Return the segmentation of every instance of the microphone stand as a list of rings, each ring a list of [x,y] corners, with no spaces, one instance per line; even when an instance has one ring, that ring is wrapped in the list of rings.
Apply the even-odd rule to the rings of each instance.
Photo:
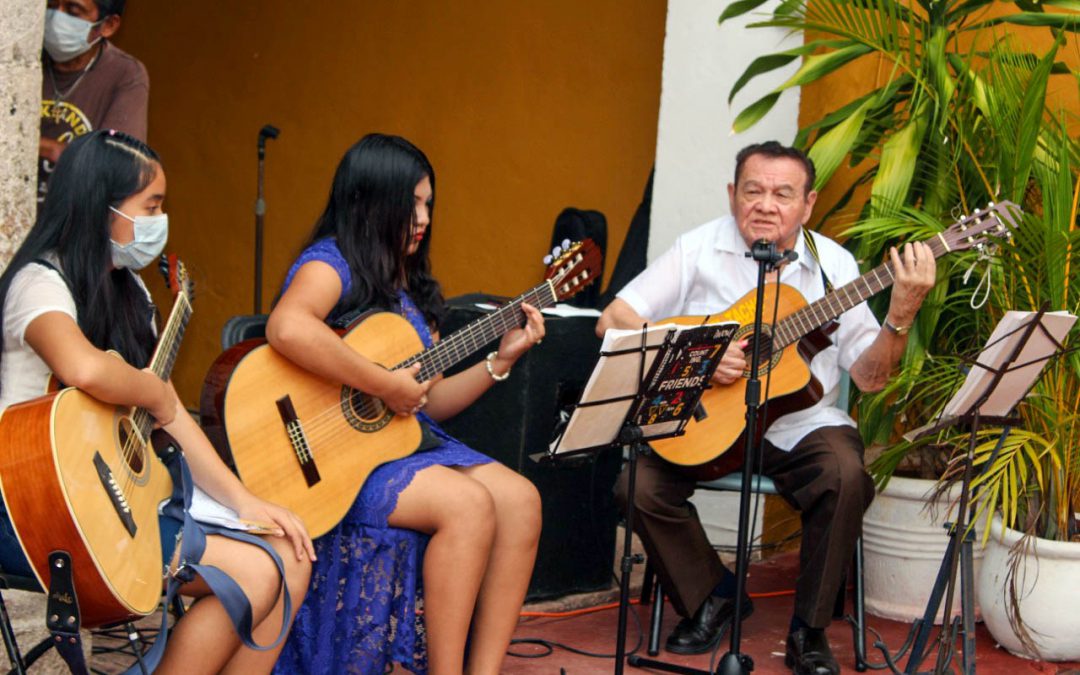
[[[754,666],[751,657],[740,652],[742,615],[748,564],[748,540],[750,497],[753,461],[757,456],[755,448],[760,442],[757,432],[757,411],[760,405],[760,381],[759,374],[762,337],[765,278],[768,272],[776,269],[782,261],[793,260],[796,254],[792,251],[778,253],[775,243],[759,239],[745,255],[759,263],[752,345],[749,376],[746,387],[746,423],[745,446],[741,485],[737,542],[735,605],[730,630],[730,648],[720,661],[715,672],[719,675],[742,675],[750,673]]]
[[[266,124],[260,129],[258,137],[257,197],[254,208],[255,216],[254,276],[254,314],[261,314],[262,292],[263,235],[266,206],[264,196],[264,164],[266,139],[276,139],[281,131],[272,125]]]
[[[740,653],[741,626],[748,562],[748,534],[753,461],[758,455],[754,451],[760,440],[755,432],[757,423],[757,410],[760,404],[760,381],[759,377],[765,281],[768,272],[776,269],[784,261],[795,261],[798,256],[793,250],[778,252],[775,243],[759,239],[745,255],[759,263],[756,293],[755,319],[752,325],[753,337],[749,376],[746,388],[746,430],[737,537],[736,585],[734,614],[731,620],[730,649],[720,661],[715,671],[708,671],[633,655],[628,660],[631,665],[644,669],[693,675],[749,675],[754,666],[751,656]],[[662,602],[662,596],[658,593],[656,602]]]

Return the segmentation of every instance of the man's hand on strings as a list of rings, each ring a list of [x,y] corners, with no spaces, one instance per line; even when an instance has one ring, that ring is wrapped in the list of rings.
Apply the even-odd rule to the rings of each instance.
[[[731,384],[741,377],[747,366],[747,359],[744,351],[749,345],[749,341],[745,339],[731,341],[711,379],[715,384],[726,385]]]

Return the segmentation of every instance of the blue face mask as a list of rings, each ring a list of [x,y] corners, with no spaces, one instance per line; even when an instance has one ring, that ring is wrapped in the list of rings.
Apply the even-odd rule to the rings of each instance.
[[[120,216],[133,222],[134,226],[134,239],[126,244],[120,244],[110,239],[112,263],[115,268],[124,268],[139,270],[150,264],[161,254],[168,239],[168,216],[164,213],[150,216],[142,215],[131,217],[110,206],[111,210]]]
[[[100,35],[92,42],[88,41],[89,31],[101,22],[93,23],[67,14],[55,9],[47,9],[44,36],[44,47],[54,62],[63,63],[82,55],[101,39]]]

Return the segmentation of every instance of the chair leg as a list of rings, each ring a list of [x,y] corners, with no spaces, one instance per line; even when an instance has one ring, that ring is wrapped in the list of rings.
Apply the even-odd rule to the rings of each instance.
[[[640,597],[640,603],[643,605],[649,604],[652,600],[655,576],[655,571],[650,560],[646,558],[645,566],[643,576]]]
[[[865,609],[863,540],[861,535],[856,543],[855,556],[853,567],[854,582],[853,599],[856,626],[854,643],[856,668],[857,672],[865,672],[868,668],[866,658],[866,632]]]
[[[0,595],[0,629],[7,652],[12,668],[12,672],[20,675],[24,675],[25,671],[22,656],[18,647],[15,634],[1,593]]]
[[[652,605],[647,652],[649,656],[658,656],[660,649],[660,636],[662,628],[665,598],[664,597],[662,585],[657,577],[654,583],[653,593],[651,597]]]
[[[141,637],[138,631],[132,622],[126,622],[123,627],[126,633],[127,638],[131,647],[142,675],[149,675],[146,665],[143,658],[143,645]]]

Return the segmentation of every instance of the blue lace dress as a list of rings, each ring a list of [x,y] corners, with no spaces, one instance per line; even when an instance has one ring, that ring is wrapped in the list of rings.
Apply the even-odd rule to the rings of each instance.
[[[449,436],[424,414],[417,415],[442,442],[438,446],[383,465],[371,474],[344,520],[314,543],[318,559],[313,566],[311,584],[273,673],[358,673],[382,675],[390,662],[396,662],[415,674],[427,672],[426,645],[423,621],[417,610],[422,608],[422,559],[428,536],[415,531],[390,527],[386,521],[395,508],[399,493],[408,486],[416,472],[433,465],[470,466],[494,461]],[[340,276],[344,294],[350,287],[350,271],[334,240],[324,239],[307,248],[293,265],[285,281],[286,289],[302,264],[317,260],[331,265]],[[400,292],[398,309],[410,322],[428,348],[432,345],[432,336],[423,316],[405,292]]]

